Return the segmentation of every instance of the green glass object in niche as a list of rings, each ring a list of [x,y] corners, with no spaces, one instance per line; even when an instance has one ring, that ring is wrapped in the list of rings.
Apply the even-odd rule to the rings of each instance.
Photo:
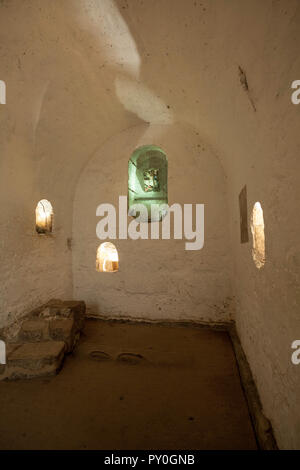
[[[148,222],[161,220],[167,212],[166,209],[160,206],[168,203],[167,181],[168,173],[168,164],[166,155],[159,147],[152,145],[148,145],[139,148],[134,151],[128,163],[128,203],[129,215],[136,216],[142,215],[138,212],[135,215],[134,207],[138,204],[143,204],[147,210],[147,218],[140,218],[141,221]],[[156,210],[153,218],[153,212],[151,217],[151,209],[154,205]]]

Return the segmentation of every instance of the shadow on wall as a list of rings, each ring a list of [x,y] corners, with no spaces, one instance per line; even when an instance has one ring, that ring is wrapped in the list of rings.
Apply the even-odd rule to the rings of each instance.
[[[76,20],[86,36],[86,29],[93,40],[93,48],[88,60],[93,62],[101,48],[104,59],[102,67],[110,70],[111,80],[114,84],[115,96],[125,109],[147,124],[124,132],[107,141],[103,148],[95,153],[81,174],[74,202],[74,223],[73,230],[74,244],[73,259],[74,297],[83,298],[87,301],[89,311],[93,314],[147,318],[185,318],[211,320],[215,321],[228,319],[231,294],[228,270],[228,230],[223,230],[228,224],[226,217],[227,209],[224,199],[225,188],[224,175],[214,155],[198,155],[200,145],[195,132],[172,125],[175,119],[173,112],[163,100],[141,80],[143,64],[135,40],[114,1],[105,0],[100,4],[95,1],[89,2],[89,8],[82,14],[82,4],[78,6]],[[159,240],[136,241],[128,240],[116,241],[120,259],[120,270],[116,276],[105,278],[94,271],[95,255],[99,242],[95,234],[96,223],[95,212],[100,203],[107,202],[118,206],[118,196],[127,194],[127,163],[134,149],[140,145],[158,144],[170,157],[173,170],[170,174],[170,203],[208,203],[207,225],[210,236],[201,252],[186,254],[182,240],[163,241]],[[99,86],[99,77],[95,75],[96,86]],[[82,50],[82,61],[87,61]],[[111,84],[108,89],[112,99]],[[214,194],[218,187],[218,195]]]
[[[102,0],[100,4],[97,0],[91,0],[87,9],[85,3],[79,3],[77,10],[76,21],[86,34],[88,30],[93,38],[95,53],[100,50],[104,57],[103,67],[108,68],[114,71],[114,78],[112,82],[114,85],[114,91],[109,87],[106,91],[115,92],[115,96],[124,107],[128,111],[134,114],[141,120],[148,123],[165,124],[171,124],[173,121],[173,113],[156,92],[147,87],[142,77],[142,64],[141,57],[136,43],[127,23],[121,14],[119,9],[113,0]],[[86,55],[82,54],[82,60]]]
[[[137,145],[161,142],[165,144],[164,135],[170,135],[171,123],[177,120],[174,111],[162,96],[166,89],[166,84],[162,87],[163,93],[150,89],[145,83],[149,76],[149,66],[142,39],[136,44],[134,37],[120,11],[122,3],[106,0],[100,2],[62,2],[55,0],[44,3],[41,11],[34,2],[8,5],[1,20],[1,31],[6,35],[10,56],[9,62],[5,57],[2,63],[6,81],[10,87],[9,100],[5,108],[9,114],[5,116],[0,133],[5,135],[0,188],[14,188],[9,197],[3,197],[3,216],[8,222],[0,231],[1,238],[6,249],[2,264],[5,279],[1,291],[1,322],[9,321],[53,297],[69,297],[71,289],[71,256],[67,241],[72,236],[72,212],[70,208],[78,176],[101,143],[122,130],[143,122],[149,124],[135,129],[136,134],[123,156],[122,163],[127,164],[131,152]],[[45,194],[55,207],[55,237],[42,241],[34,235],[33,214],[36,204]],[[176,157],[184,176],[178,174],[176,185],[178,189],[189,173],[186,169],[196,163],[196,146],[201,145],[193,140],[194,150],[187,157],[189,145],[187,135],[183,135],[180,158]],[[215,306],[211,295],[209,302],[204,301],[212,315],[224,316],[224,307]],[[106,156],[101,154],[101,171],[107,182],[112,178]],[[186,294],[185,304],[195,304],[195,300],[188,290],[177,289],[177,295]],[[178,276],[182,268],[188,270],[188,263],[178,259],[174,274]],[[166,302],[175,296],[171,285],[171,294],[165,295],[168,284],[159,287]],[[155,65],[153,83],[162,84],[159,65]],[[129,292],[139,290],[142,297],[148,293],[149,287],[134,288],[130,285]],[[149,266],[142,255],[138,264]],[[164,56],[160,48],[157,55],[160,63]],[[30,272],[25,284],[23,274]],[[121,175],[127,185],[126,172]],[[208,269],[206,283],[211,274]],[[116,156],[121,149],[117,145]],[[152,37],[148,30],[147,37]],[[189,198],[187,202],[196,201]]]
[[[0,137],[3,146],[1,158],[0,186],[1,190],[1,212],[7,223],[0,228],[0,234],[4,249],[2,262],[3,282],[0,299],[0,324],[12,321],[52,297],[69,298],[71,290],[71,258],[66,241],[71,238],[72,214],[70,210],[75,184],[80,172],[99,144],[122,129],[135,125],[143,120],[170,122],[170,113],[164,104],[139,82],[140,57],[133,39],[113,0],[103,0],[99,11],[99,2],[75,2],[45,1],[41,10],[35,2],[13,3],[1,6],[1,32],[7,39],[7,48],[10,52],[9,57],[4,55],[1,62],[4,79],[9,88],[7,104],[2,107]],[[33,214],[36,203],[45,195],[52,201],[56,209],[55,226],[55,238],[43,243],[34,236]]]

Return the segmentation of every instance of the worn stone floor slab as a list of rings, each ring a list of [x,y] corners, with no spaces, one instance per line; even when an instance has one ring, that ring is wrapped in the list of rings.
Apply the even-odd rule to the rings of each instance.
[[[115,323],[88,320],[82,337],[74,353],[66,357],[64,368],[57,376],[29,381],[0,382],[1,419],[0,424],[0,449],[256,449],[256,443],[240,381],[231,342],[226,332],[205,329],[138,324]]]

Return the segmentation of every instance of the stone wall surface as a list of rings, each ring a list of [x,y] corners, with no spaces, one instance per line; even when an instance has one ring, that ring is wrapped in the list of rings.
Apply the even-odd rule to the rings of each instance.
[[[195,132],[177,125],[145,125],[132,128],[109,140],[95,155],[82,173],[78,184],[74,203],[73,252],[74,298],[85,298],[89,314],[157,320],[162,319],[218,321],[229,320],[232,313],[232,299],[230,281],[229,232],[224,173],[218,160],[201,142]],[[168,186],[169,206],[177,202],[184,210],[184,204],[205,204],[204,248],[200,250],[186,250],[184,235],[182,240],[174,240],[172,223],[170,240],[142,240],[111,240],[116,246],[119,256],[119,273],[100,273],[96,271],[96,252],[101,241],[96,236],[96,225],[101,219],[95,215],[98,204],[107,203],[113,204],[119,218],[119,195],[127,195],[128,171],[128,161],[133,150],[148,142],[154,142],[166,152],[168,159]],[[150,238],[151,224],[146,223]],[[129,225],[133,217],[128,217]]]
[[[7,86],[6,105],[0,105],[0,328],[53,297],[69,298],[72,292],[86,294],[89,307],[105,314],[126,311],[130,315],[148,317],[153,310],[158,317],[225,319],[234,309],[221,306],[235,296],[237,329],[255,378],[266,415],[272,421],[279,448],[300,448],[299,369],[291,363],[291,341],[300,338],[299,311],[299,149],[299,108],[291,103],[291,83],[300,78],[299,35],[300,13],[299,0],[229,0],[155,0],[147,2],[118,0],[27,0],[4,0],[0,3],[1,75]],[[126,167],[131,149],[141,143],[162,145],[169,156],[169,201],[206,202],[207,229],[204,249],[197,253],[185,252],[180,241],[162,242],[119,242],[120,272],[104,278],[94,271],[95,251],[97,247],[95,205],[126,193]],[[255,202],[260,201],[264,212],[266,239],[266,265],[258,271],[251,258],[251,242],[240,245],[238,195],[246,183],[249,215]],[[35,233],[34,213],[37,202],[43,198],[50,200],[54,209],[54,236],[44,237]],[[97,172],[98,193],[86,184],[97,182],[93,170]],[[86,252],[76,244],[83,240],[87,243]],[[85,189],[82,202],[79,188]]]

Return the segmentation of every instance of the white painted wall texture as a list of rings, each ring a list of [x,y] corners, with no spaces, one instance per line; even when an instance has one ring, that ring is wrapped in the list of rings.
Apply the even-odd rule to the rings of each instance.
[[[82,173],[77,188],[74,205],[73,244],[74,297],[86,299],[89,314],[99,314],[114,317],[131,317],[155,320],[160,319],[223,321],[230,317],[232,304],[230,281],[229,234],[225,180],[222,168],[215,156],[200,142],[196,132],[176,125],[143,125],[128,129],[111,139],[96,153]],[[181,240],[116,240],[115,244],[119,253],[119,272],[114,274],[100,273],[95,270],[96,252],[101,241],[96,237],[96,225],[100,218],[96,216],[96,208],[103,203],[110,203],[116,207],[118,216],[118,195],[127,195],[128,177],[128,161],[135,148],[153,142],[166,152],[168,159],[168,180],[169,206],[174,203],[185,204],[205,204],[205,238],[204,249],[197,251],[185,251],[185,239]]]
[[[299,37],[300,11],[298,0],[206,0],[152,0],[148,2],[115,0],[5,0],[0,3],[0,77],[7,85],[6,105],[0,105],[0,204],[1,210],[0,325],[4,325],[51,297],[70,297],[72,289],[96,312],[112,315],[126,314],[141,318],[226,319],[233,309],[221,307],[228,297],[236,297],[236,320],[239,333],[257,384],[265,412],[273,424],[280,448],[300,448],[300,369],[290,363],[291,341],[300,338],[299,303],[299,140],[299,108],[291,103],[291,83],[300,77]],[[185,252],[180,242],[149,241],[117,243],[120,254],[120,272],[106,277],[94,271],[95,253],[97,247],[95,205],[102,202],[115,202],[119,193],[126,194],[127,161],[133,148],[143,143],[161,145],[169,156],[169,202],[206,202],[207,229],[204,249],[197,253]],[[251,243],[240,245],[238,195],[245,183],[248,190],[248,210],[258,199],[263,206],[266,232],[266,266],[259,271],[251,259]],[[42,238],[34,233],[34,212],[37,201],[42,198],[50,199],[55,211],[54,237]],[[240,82],[239,67],[246,73],[249,91]],[[67,245],[67,239],[74,236],[72,254]]]

